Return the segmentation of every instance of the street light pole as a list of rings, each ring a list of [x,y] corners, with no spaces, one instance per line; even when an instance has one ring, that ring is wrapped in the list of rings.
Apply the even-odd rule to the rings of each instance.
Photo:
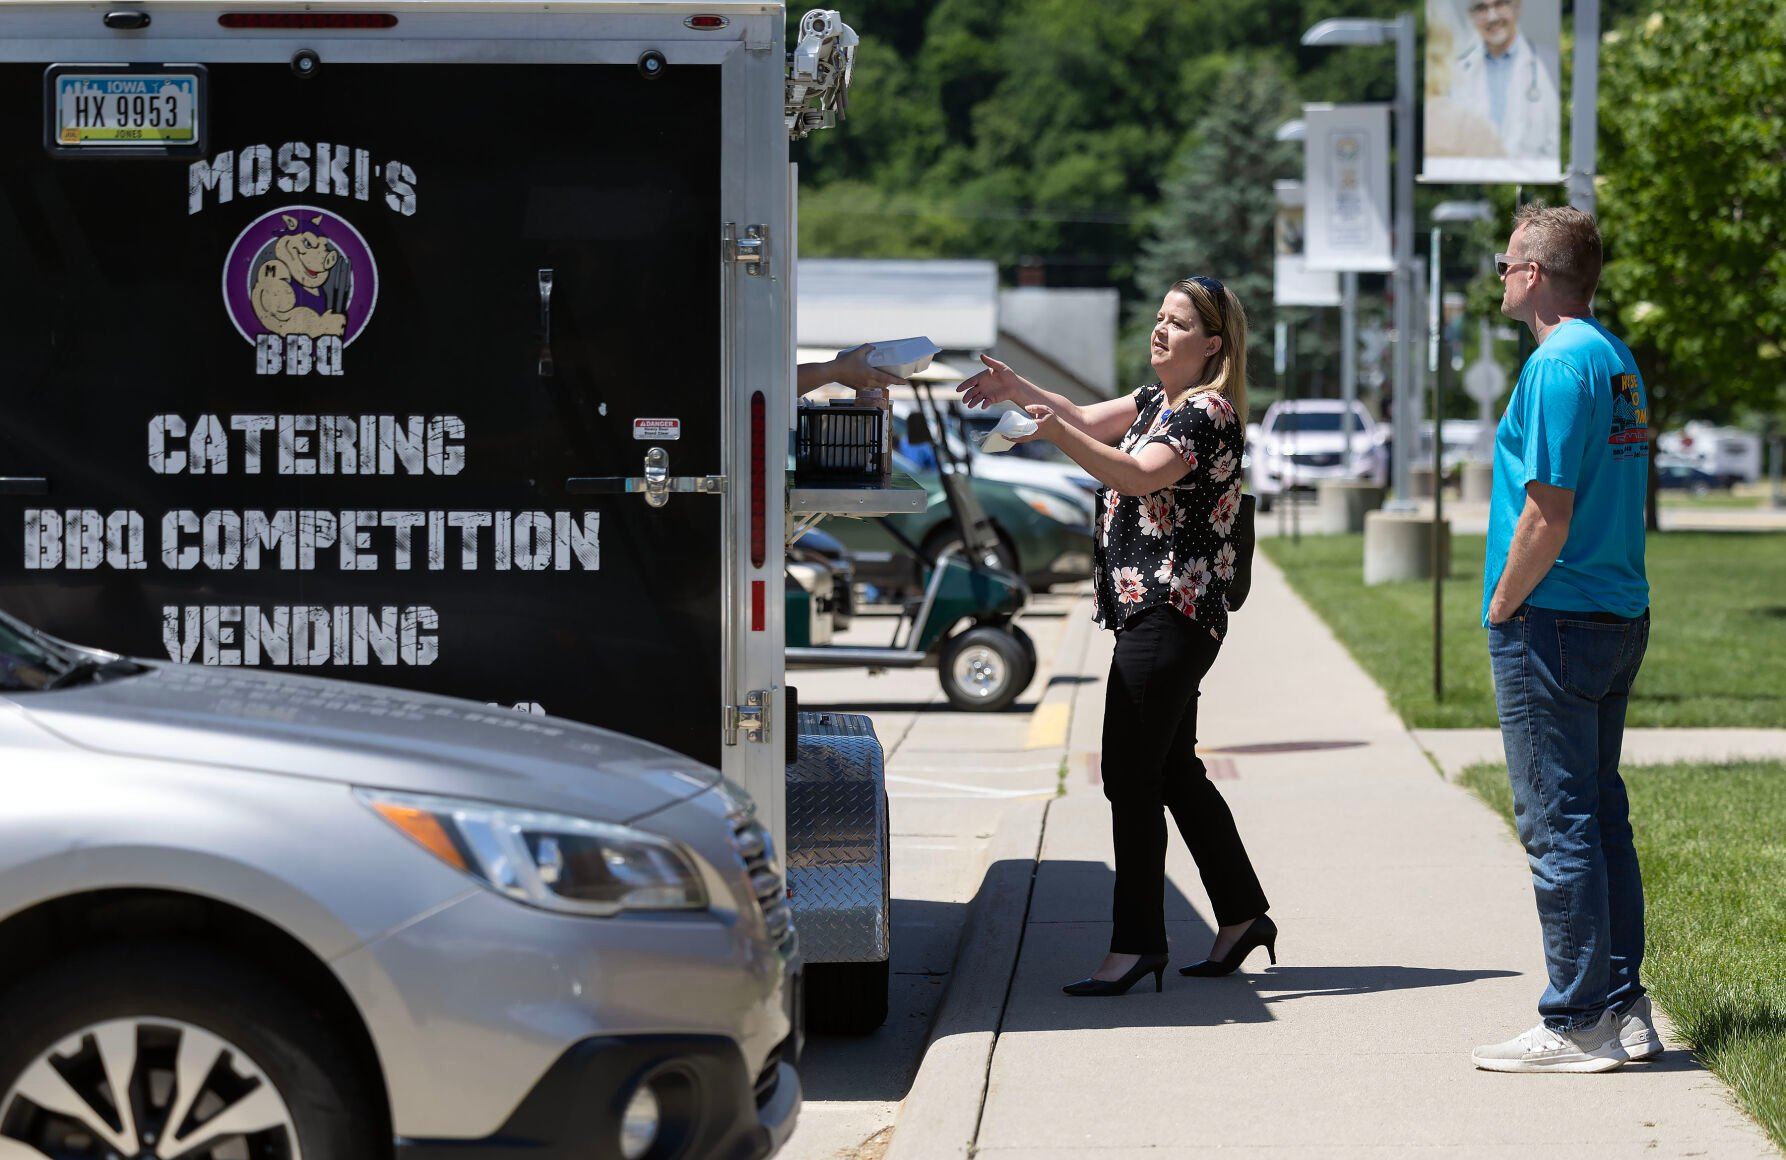
[[[1598,53],[1600,34],[1600,0],[1575,0],[1574,15],[1573,81],[1570,163],[1567,184],[1570,205],[1591,214],[1596,210],[1595,180],[1597,137]]]
[[[1435,701],[1442,701],[1444,694],[1443,663],[1443,586],[1448,561],[1442,540],[1444,532],[1443,498],[1444,482],[1442,461],[1443,381],[1445,359],[1442,355],[1443,338],[1442,291],[1442,230],[1445,223],[1491,220],[1493,214],[1492,205],[1483,201],[1465,202],[1447,201],[1435,206],[1431,215],[1428,364],[1433,380],[1433,458],[1434,504],[1431,545],[1431,560],[1433,581],[1432,634],[1433,689]]]
[[[1404,511],[1413,509],[1408,469],[1418,433],[1412,406],[1416,366],[1414,299],[1414,213],[1415,159],[1414,118],[1417,99],[1415,17],[1410,10],[1393,19],[1335,18],[1321,21],[1303,33],[1303,46],[1395,45],[1397,78],[1394,112],[1396,124],[1396,161],[1393,200],[1393,326],[1397,337],[1393,367],[1393,427],[1392,485],[1396,498],[1387,508]]]
[[[1435,701],[1442,701],[1444,696],[1443,663],[1443,582],[1445,578],[1445,555],[1442,543],[1444,525],[1443,508],[1444,477],[1442,467],[1442,306],[1441,264],[1442,260],[1442,226],[1436,219],[1431,228],[1430,272],[1428,314],[1428,368],[1433,380],[1433,466],[1434,508],[1430,544],[1433,585],[1432,630],[1432,681]]]
[[[1357,272],[1345,270],[1342,274],[1341,329],[1341,387],[1343,404],[1342,419],[1343,444],[1342,461],[1346,478],[1353,478],[1353,442],[1355,423],[1354,409],[1357,397]]]
[[[1409,468],[1417,440],[1412,396],[1415,373],[1413,256],[1414,250],[1414,208],[1415,164],[1414,119],[1416,94],[1415,19],[1412,12],[1404,12],[1393,21],[1397,72],[1396,111],[1396,178],[1394,218],[1394,323],[1397,335],[1397,356],[1394,368],[1394,421],[1396,425],[1393,486],[1398,510],[1409,510],[1413,507]]]

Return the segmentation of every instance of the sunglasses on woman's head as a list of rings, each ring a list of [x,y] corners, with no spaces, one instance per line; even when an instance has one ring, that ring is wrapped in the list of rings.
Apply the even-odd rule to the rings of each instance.
[[[1226,319],[1225,315],[1226,289],[1223,283],[1213,277],[1205,276],[1195,276],[1185,280],[1196,284],[1210,294],[1215,304],[1219,325],[1217,330],[1225,330]]]

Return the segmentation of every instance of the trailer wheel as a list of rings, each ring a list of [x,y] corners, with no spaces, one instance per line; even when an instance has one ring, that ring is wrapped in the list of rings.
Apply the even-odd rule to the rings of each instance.
[[[806,965],[803,983],[808,1031],[819,1034],[858,1036],[871,1034],[885,1023],[889,1011],[890,959],[877,962],[849,963],[815,963]]]
[[[952,706],[963,711],[995,712],[1008,707],[1026,688],[1035,671],[1028,653],[1011,632],[1001,628],[979,627],[954,636],[944,645],[939,661],[939,674],[943,688]]]

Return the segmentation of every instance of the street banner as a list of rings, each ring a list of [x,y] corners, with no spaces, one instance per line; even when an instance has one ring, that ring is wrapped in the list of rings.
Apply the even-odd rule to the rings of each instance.
[[[1427,29],[1423,169],[1422,182],[1547,184],[1561,182],[1559,72],[1560,0],[1427,0]]]
[[[1337,306],[1341,299],[1338,275],[1331,271],[1312,271],[1307,268],[1304,252],[1305,218],[1305,190],[1302,182],[1280,180],[1275,183],[1277,207],[1274,236],[1274,304],[1281,306]]]
[[[1394,268],[1390,229],[1389,107],[1383,104],[1313,105],[1304,106],[1306,207],[1304,249],[1306,268],[1311,271],[1387,272]]]

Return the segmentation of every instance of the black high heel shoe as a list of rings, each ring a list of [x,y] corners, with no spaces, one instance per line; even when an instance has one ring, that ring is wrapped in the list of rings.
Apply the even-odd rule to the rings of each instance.
[[[1106,980],[1087,978],[1063,987],[1063,993],[1077,997],[1123,995],[1138,981],[1150,973],[1155,976],[1157,993],[1163,990],[1163,973],[1169,957],[1164,954],[1140,956],[1136,964],[1117,980]]]
[[[1276,965],[1275,946],[1278,930],[1270,916],[1262,915],[1255,919],[1227,954],[1220,959],[1207,959],[1178,969],[1181,975],[1197,977],[1219,977],[1231,974],[1237,970],[1250,952],[1262,946],[1268,950],[1272,964]]]

